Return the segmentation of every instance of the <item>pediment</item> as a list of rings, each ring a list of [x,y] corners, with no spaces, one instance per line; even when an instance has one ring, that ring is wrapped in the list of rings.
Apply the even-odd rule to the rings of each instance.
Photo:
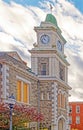
[[[23,62],[23,61],[17,52],[7,52],[8,55],[12,57],[21,62]]]

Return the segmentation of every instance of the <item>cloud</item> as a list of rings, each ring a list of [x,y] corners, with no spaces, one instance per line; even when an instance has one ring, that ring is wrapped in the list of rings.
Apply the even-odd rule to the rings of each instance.
[[[14,50],[18,51],[21,56],[22,56],[24,60],[28,61],[30,67],[30,55],[27,50],[31,49],[33,47],[33,43],[36,42],[36,34],[34,31],[34,26],[39,26],[41,21],[44,21],[46,14],[50,12],[49,4],[51,3],[53,6],[53,11],[52,9],[53,16],[54,14],[57,20],[58,24],[62,31],[62,34],[65,38],[67,40],[67,44],[65,46],[65,53],[70,64],[69,71],[69,85],[73,86],[72,87],[70,100],[74,100],[77,99],[82,100],[83,96],[82,95],[83,92],[81,91],[83,82],[82,80],[83,76],[82,72],[83,72],[83,27],[83,14],[75,7],[73,3],[71,3],[66,0],[45,0],[42,2],[40,2],[40,7],[28,6],[28,5],[25,7],[19,4],[12,2],[9,4],[6,3],[1,0],[0,3],[0,51],[5,50]]]
[[[31,62],[30,55],[30,54],[27,49],[28,48],[24,49],[23,46],[19,46],[17,47],[14,45],[10,45],[10,49],[14,51],[19,52],[17,53],[21,56],[19,57],[23,57],[22,58],[27,64],[27,66],[30,66],[30,60]]]
[[[0,7],[1,5],[0,12],[0,16],[1,14],[0,21],[0,51],[6,50],[4,51],[14,50],[18,51],[20,53],[24,60],[28,61],[28,65],[30,66],[30,55],[28,51],[28,50],[32,48],[34,42],[36,42],[36,35],[34,31],[34,26],[35,26],[39,25],[41,20],[44,18],[45,14],[45,12],[41,9],[37,7],[35,7],[29,6],[25,7],[19,4],[17,4],[13,2],[10,3],[12,4],[8,4],[2,1],[0,1]]]

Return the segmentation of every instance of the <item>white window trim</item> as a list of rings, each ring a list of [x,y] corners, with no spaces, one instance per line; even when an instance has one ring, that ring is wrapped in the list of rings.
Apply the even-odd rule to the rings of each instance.
[[[80,116],[76,116],[76,124],[80,124]]]
[[[50,100],[50,92],[47,92],[47,100]]]
[[[19,76],[16,76],[17,79],[22,81],[31,85],[31,82]]]
[[[72,116],[69,116],[69,124],[72,124]]]
[[[72,113],[72,106],[69,106],[69,113],[71,113]],[[71,108],[71,112],[70,112],[70,108]]]
[[[21,102],[25,103],[23,101],[23,82],[30,85],[29,86],[29,87],[27,91],[31,92],[30,91],[31,82],[19,76],[16,76],[17,80],[20,80],[21,82]],[[28,102],[30,98],[28,94],[27,102],[29,105],[29,102]]]
[[[45,93],[41,92],[41,100],[44,100],[44,94]]]
[[[80,106],[78,104],[76,107],[76,113],[81,113],[80,112]],[[78,106],[79,108],[79,112],[77,110]]]

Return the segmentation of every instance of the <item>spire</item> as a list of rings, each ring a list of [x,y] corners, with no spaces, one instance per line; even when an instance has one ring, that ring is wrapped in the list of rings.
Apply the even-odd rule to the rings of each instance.
[[[50,9],[52,15],[52,11],[53,7],[52,4],[50,4]]]

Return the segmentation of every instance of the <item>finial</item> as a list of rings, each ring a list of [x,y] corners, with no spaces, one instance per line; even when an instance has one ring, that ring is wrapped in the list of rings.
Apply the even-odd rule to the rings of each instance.
[[[50,9],[52,15],[52,11],[53,7],[50,3]]]

